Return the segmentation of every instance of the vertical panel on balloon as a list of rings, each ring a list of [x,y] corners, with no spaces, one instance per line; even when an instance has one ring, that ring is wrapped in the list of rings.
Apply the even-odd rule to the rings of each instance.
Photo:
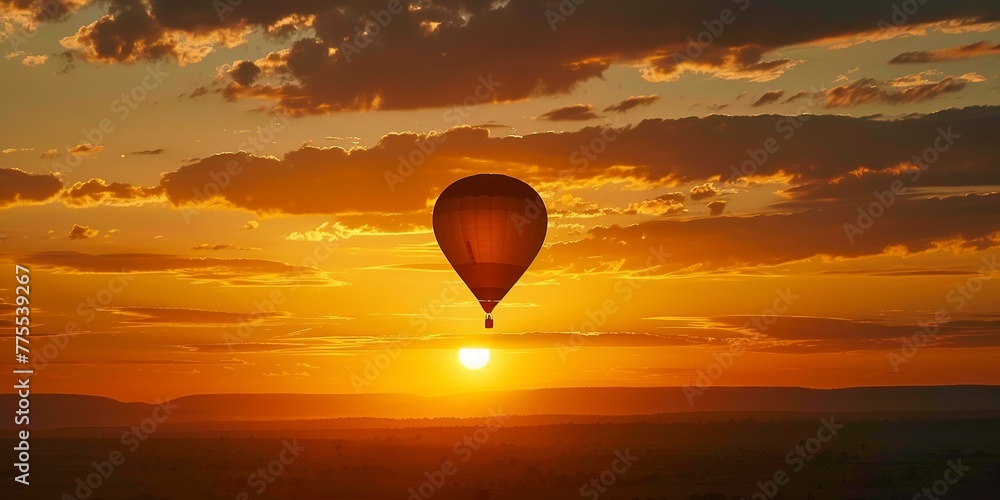
[[[479,248],[479,243],[476,237],[477,226],[476,209],[476,198],[473,196],[465,196],[460,198],[461,210],[461,225],[463,236],[462,244],[467,252],[467,258],[474,267],[481,255]]]
[[[503,262],[511,264],[516,262],[518,249],[517,244],[517,232],[518,210],[520,206],[518,198],[508,197],[504,199],[505,220],[505,237]]]
[[[507,263],[504,257],[505,243],[505,234],[507,229],[506,222],[506,214],[505,205],[506,197],[500,196],[493,196],[491,199],[491,249],[492,261],[501,264]]]

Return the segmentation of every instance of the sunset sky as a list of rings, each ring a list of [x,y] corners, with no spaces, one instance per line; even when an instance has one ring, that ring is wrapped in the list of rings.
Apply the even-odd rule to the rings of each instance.
[[[0,295],[0,343],[13,352],[14,264],[31,268],[32,342],[38,392],[94,394],[139,402],[197,393],[265,392],[433,394],[538,387],[688,385],[734,344],[745,350],[714,384],[818,387],[1000,383],[1000,242],[1000,7],[995,0],[812,2],[793,0],[651,1],[414,1],[0,0],[2,127],[0,142]],[[461,177],[486,172],[514,175],[536,188],[549,208],[548,237],[533,265],[495,311],[496,328],[483,330],[483,311],[441,254],[430,228],[432,203],[444,188]],[[459,347],[491,347],[490,364],[474,372],[457,363]],[[924,324],[937,332],[930,345],[911,352],[904,344]]]

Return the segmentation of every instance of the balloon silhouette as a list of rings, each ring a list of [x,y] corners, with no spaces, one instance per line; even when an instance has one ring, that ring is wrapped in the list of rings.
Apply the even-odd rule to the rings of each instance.
[[[547,213],[543,202],[537,192],[527,184],[515,178],[498,174],[478,174],[458,180],[446,188],[435,203],[433,211],[433,230],[440,248],[452,266],[478,300],[486,314],[485,328],[493,328],[493,310],[528,268],[543,244],[547,228]]]

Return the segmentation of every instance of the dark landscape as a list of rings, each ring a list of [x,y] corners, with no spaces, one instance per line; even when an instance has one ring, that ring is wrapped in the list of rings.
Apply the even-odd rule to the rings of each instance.
[[[397,395],[221,395],[178,398],[171,416],[153,425],[155,405],[81,396],[38,395],[36,409],[40,424],[31,437],[32,485],[38,498],[79,498],[124,499],[318,498],[323,499],[408,498],[421,491],[443,499],[586,498],[629,499],[720,499],[759,498],[782,470],[788,479],[773,498],[912,498],[944,476],[952,463],[970,468],[950,490],[951,498],[990,498],[1000,476],[1000,388],[965,386],[959,387],[860,388],[829,391],[786,388],[713,388],[693,407],[686,405],[680,388],[559,389],[456,395],[436,399]],[[117,449],[125,462],[95,488],[80,487]],[[407,407],[419,415],[439,411],[437,418],[392,418]],[[622,473],[604,474],[611,487],[599,492],[601,473],[614,469]],[[286,420],[285,411],[317,417]],[[827,439],[818,450],[807,441],[818,436]],[[637,412],[680,405],[669,412]],[[534,411],[563,409],[560,415]],[[820,431],[828,422],[836,432]],[[14,399],[4,394],[5,407]]]

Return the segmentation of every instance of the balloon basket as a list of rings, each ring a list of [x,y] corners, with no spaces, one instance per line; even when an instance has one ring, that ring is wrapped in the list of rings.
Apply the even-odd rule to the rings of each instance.
[[[485,328],[490,329],[492,329],[494,325],[494,321],[491,315],[488,314],[485,319]]]

